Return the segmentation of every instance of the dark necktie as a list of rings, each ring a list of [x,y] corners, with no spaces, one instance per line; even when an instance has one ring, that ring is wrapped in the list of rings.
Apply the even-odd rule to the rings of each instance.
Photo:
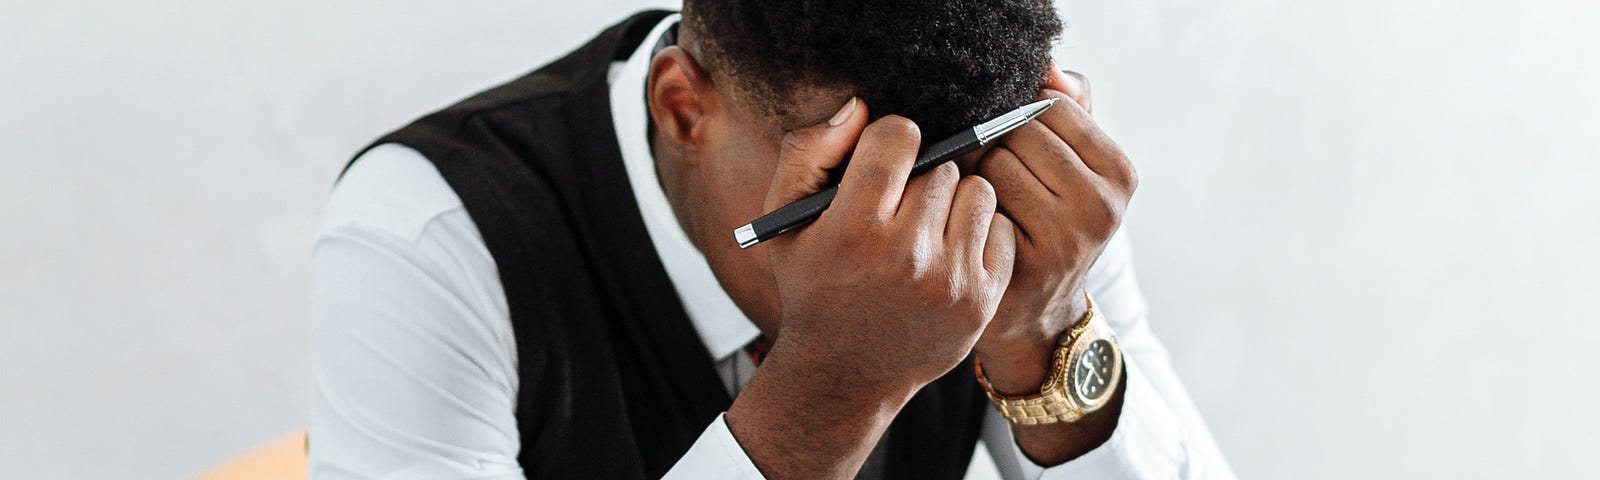
[[[755,365],[759,366],[771,348],[772,344],[764,335],[759,335],[756,339],[744,347],[744,351]]]

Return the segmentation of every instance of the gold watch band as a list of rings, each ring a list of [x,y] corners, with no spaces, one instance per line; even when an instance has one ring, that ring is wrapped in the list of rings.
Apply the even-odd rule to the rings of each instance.
[[[996,391],[988,381],[982,371],[981,360],[977,360],[975,364],[979,382],[983,387],[989,399],[999,413],[1013,423],[1024,425],[1050,424],[1062,422],[1072,422],[1081,418],[1086,413],[1076,407],[1066,395],[1064,390],[1056,389],[1041,389],[1040,393],[1025,396],[1007,397]],[[1052,363],[1050,379],[1062,374],[1058,371],[1065,363],[1058,358]],[[1057,348],[1058,356],[1064,349]]]
[[[1110,337],[1110,332],[1092,298],[1085,292],[1088,308],[1086,313],[1062,338],[1060,344],[1053,353],[1050,371],[1039,393],[1022,396],[1007,396],[995,390],[983,372],[981,359],[975,360],[975,371],[978,381],[997,410],[1012,423],[1027,425],[1049,424],[1076,421],[1095,409],[1100,405],[1091,405],[1089,409],[1071,397],[1069,379],[1073,352],[1080,350],[1072,347],[1087,332]],[[1121,367],[1118,357],[1117,368]]]

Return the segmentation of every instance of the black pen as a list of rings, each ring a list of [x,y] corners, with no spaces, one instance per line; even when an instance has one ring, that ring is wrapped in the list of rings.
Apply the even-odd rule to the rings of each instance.
[[[1037,117],[1053,105],[1057,100],[1053,98],[1028,104],[945,139],[922,150],[914,162],[910,174],[912,178],[962,155],[977,149],[989,141],[1001,136]],[[758,218],[734,231],[735,239],[743,249],[774,237],[788,230],[815,220],[831,203],[837,193],[837,186],[832,186],[817,193],[779,208]]]

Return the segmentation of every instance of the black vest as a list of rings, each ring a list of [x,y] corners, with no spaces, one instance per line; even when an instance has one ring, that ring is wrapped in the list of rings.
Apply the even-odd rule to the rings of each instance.
[[[463,202],[497,264],[515,334],[521,388],[516,406],[522,449],[518,459],[529,478],[660,478],[732,401],[715,372],[713,359],[697,335],[650,240],[631,191],[613,127],[606,72],[613,61],[625,59],[669,11],[647,11],[620,22],[570,54],[520,78],[478,94],[379,139],[373,144],[396,143],[415,149],[431,161]],[[987,402],[976,385],[969,360],[916,395],[894,421],[886,439],[885,477],[901,479],[961,478],[969,464]]]

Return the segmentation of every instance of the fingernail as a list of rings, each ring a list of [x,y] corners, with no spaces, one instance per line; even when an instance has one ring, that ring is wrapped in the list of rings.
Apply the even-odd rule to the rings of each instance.
[[[853,96],[842,106],[840,110],[835,113],[828,121],[828,125],[831,127],[837,127],[847,120],[853,111],[857,102],[857,98]]]

